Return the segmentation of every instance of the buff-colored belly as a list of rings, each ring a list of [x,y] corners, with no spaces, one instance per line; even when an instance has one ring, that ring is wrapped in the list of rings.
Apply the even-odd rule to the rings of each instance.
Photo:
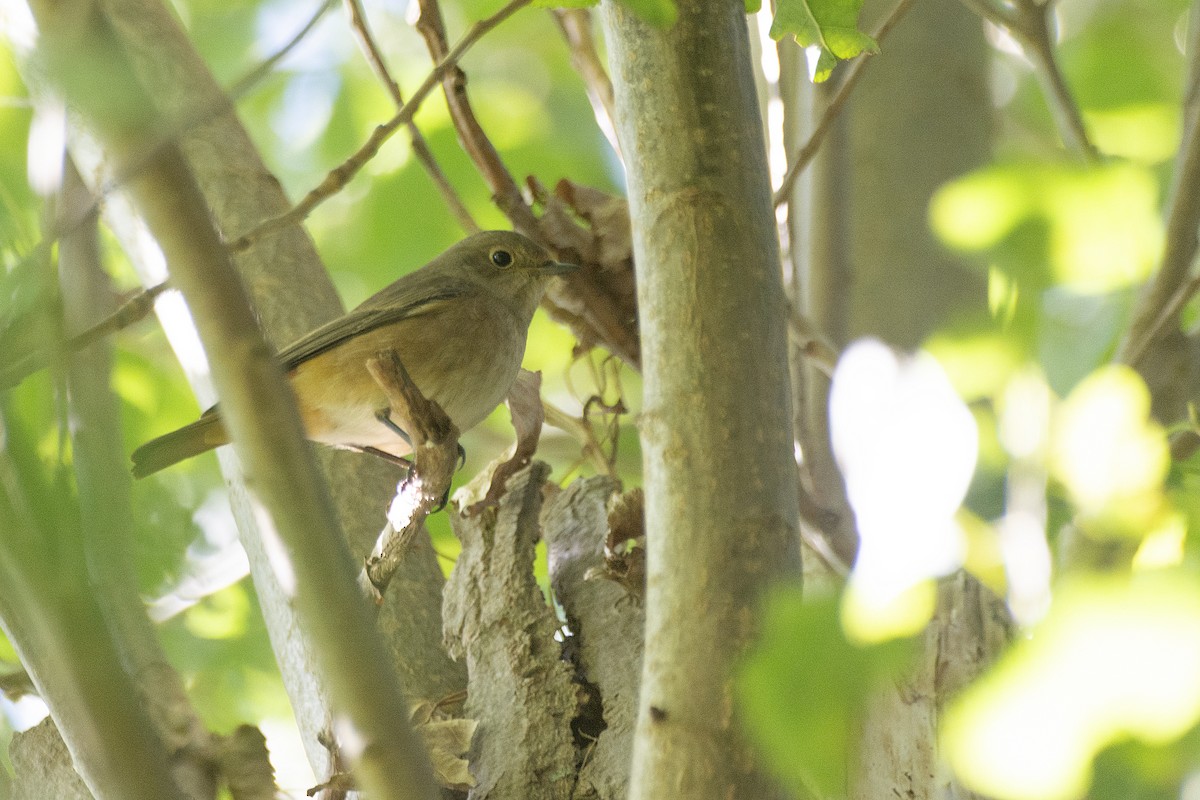
[[[515,337],[521,348],[499,346],[498,341],[514,337],[495,336],[470,346],[458,340],[426,345],[425,350],[415,350],[414,336],[404,336],[418,320],[406,320],[396,325],[378,329],[304,362],[292,372],[292,379],[309,439],[326,444],[357,449],[372,448],[401,457],[412,451],[410,445],[376,418],[379,411],[388,407],[388,398],[366,369],[366,361],[392,342],[409,342],[408,353],[402,343],[395,348],[418,389],[428,398],[439,404],[462,433],[476,425],[503,401],[516,376],[524,350],[524,336]],[[389,417],[402,430],[411,430],[410,422],[394,412]]]

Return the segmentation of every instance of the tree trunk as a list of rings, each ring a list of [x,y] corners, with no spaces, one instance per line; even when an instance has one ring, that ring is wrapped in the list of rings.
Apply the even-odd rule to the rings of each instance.
[[[798,573],[798,518],[787,365],[784,298],[767,166],[743,6],[730,0],[683,0],[678,20],[670,29],[653,28],[610,0],[603,7],[617,109],[618,134],[626,161],[633,227],[645,379],[641,432],[645,473],[647,550],[646,645],[630,793],[632,800],[655,798],[761,798],[773,794],[742,740],[733,710],[731,669],[751,635],[755,600],[771,578]]]

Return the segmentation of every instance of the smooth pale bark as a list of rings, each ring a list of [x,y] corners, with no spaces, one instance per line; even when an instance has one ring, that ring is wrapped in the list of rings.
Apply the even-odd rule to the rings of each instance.
[[[645,382],[641,432],[645,471],[647,552],[646,647],[629,798],[762,798],[773,792],[739,734],[731,670],[752,634],[756,598],[772,578],[799,573],[798,519],[785,327],[787,306],[782,287],[774,216],[743,6],[732,0],[683,0],[678,20],[669,30],[648,26],[620,4],[607,0],[603,10],[616,103],[618,135],[626,162],[637,274]]]
[[[103,6],[140,77],[166,118],[197,122],[183,132],[179,140],[214,219],[227,238],[234,238],[263,219],[284,212],[290,204],[234,114],[224,94],[171,13],[159,0],[107,0]],[[410,697],[436,700],[465,687],[465,669],[449,660],[441,646],[441,572],[431,547],[423,540],[398,572],[380,609],[379,624],[393,662]],[[341,313],[342,306],[309,237],[299,225],[264,238],[234,260],[253,299],[264,333],[278,348]],[[309,760],[318,776],[329,774],[329,751],[317,740],[329,720],[328,695],[315,676],[311,649],[295,618],[295,608],[277,582],[251,510],[235,477],[231,498],[270,636],[301,730]],[[383,511],[398,479],[397,471],[370,458],[325,450],[318,453],[355,559],[366,558],[384,521]],[[136,238],[143,231],[133,219],[113,220],[121,204],[109,201],[109,220],[135,261],[145,245]],[[184,363],[203,406],[215,400],[206,374]],[[101,185],[111,176],[105,165],[90,157],[90,181]]]
[[[73,455],[81,514],[80,530],[87,574],[79,576],[102,610],[127,675],[135,685],[140,703],[169,752],[176,781],[187,796],[194,798],[212,797],[217,791],[211,765],[201,754],[212,744],[186,695],[183,683],[166,657],[138,590],[130,497],[131,478],[126,470],[118,401],[110,387],[112,360],[111,345],[101,342],[68,356],[67,381]],[[93,200],[70,160],[66,158],[56,216],[67,231],[59,241],[59,270],[65,328],[72,333],[88,329],[116,309],[116,301],[102,263],[97,210],[89,207]]]
[[[125,188],[170,267],[171,277],[188,302],[212,367],[213,382],[221,397],[223,416],[238,455],[253,478],[248,504],[261,524],[263,545],[273,553],[272,567],[312,641],[315,664],[328,688],[333,712],[329,727],[361,786],[377,796],[411,799],[433,797],[434,789],[426,755],[408,725],[408,709],[386,658],[371,615],[354,581],[355,568],[344,542],[331,500],[305,442],[294,397],[287,387],[282,370],[261,336],[245,291],[190,168],[175,142],[160,142],[161,122],[118,44],[107,20],[88,2],[64,5],[37,2],[31,6],[42,36],[40,44],[48,74],[61,86],[67,101],[107,150],[116,173],[126,178]]]
[[[794,184],[787,201],[788,263],[792,270],[788,290],[795,310],[813,323],[819,334],[841,342],[845,330],[849,304],[847,236],[841,209],[845,206],[843,186],[829,177],[845,171],[837,156],[844,156],[845,124],[839,117],[827,136],[825,148]],[[793,423],[802,454],[801,512],[803,521],[821,541],[805,538],[822,548],[835,570],[843,571],[853,563],[858,545],[855,523],[829,437],[828,397],[830,388],[829,375],[810,363],[798,347],[790,352],[793,398]],[[780,68],[780,94],[784,107],[783,134],[786,152],[793,158],[808,141],[836,86],[814,85],[809,81],[803,51],[790,39],[778,45]],[[811,575],[815,559],[806,559],[805,570]]]

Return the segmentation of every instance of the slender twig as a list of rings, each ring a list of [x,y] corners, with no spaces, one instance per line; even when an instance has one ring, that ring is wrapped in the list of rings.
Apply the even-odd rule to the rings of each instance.
[[[444,500],[449,489],[458,459],[459,431],[440,406],[423,395],[415,384],[395,351],[387,350],[377,354],[367,362],[367,369],[387,397],[390,410],[395,417],[403,419],[413,447],[413,466],[397,490],[388,513],[388,521],[358,577],[359,586],[378,606],[390,581],[414,543],[424,521]]]
[[[1006,27],[1015,23],[1015,16],[1010,8],[990,0],[961,0],[964,6],[981,17],[1002,25]]]
[[[494,201],[517,229],[533,234],[537,232],[537,221],[514,179],[476,117],[467,96],[465,75],[455,64],[441,75],[448,108],[462,145],[489,186]],[[420,11],[415,27],[423,37],[434,62],[444,62],[448,56],[448,40],[440,9],[437,0],[418,0]]]
[[[379,150],[395,131],[412,119],[420,105],[448,72],[456,68],[457,62],[480,38],[522,8],[529,4],[532,0],[512,0],[491,16],[475,23],[444,58],[430,72],[401,111],[388,121],[378,126],[365,143],[349,158],[329,173],[323,181],[287,212],[264,221],[229,244],[231,251],[238,252],[247,249],[258,239],[302,220],[316,207],[343,188]]]
[[[1007,5],[994,3],[989,0],[962,0],[964,6],[988,21],[1004,29],[1021,44],[1034,69],[1064,145],[1090,163],[1098,163],[1100,156],[1086,130],[1082,115],[1058,64],[1055,46],[1052,38],[1050,19],[1053,9],[1053,3],[1034,0],[1015,0]]]
[[[1049,3],[1040,4],[1031,0],[1017,0],[1015,8],[1019,24],[1009,27],[1014,35],[1021,39],[1032,62],[1065,145],[1091,163],[1099,162],[1099,152],[1089,138],[1079,107],[1072,94],[1058,63],[1050,25],[1051,7]]]
[[[792,342],[799,350],[802,356],[826,377],[832,379],[840,353],[818,329],[813,321],[793,308],[789,316],[789,336]]]
[[[1186,95],[1184,105],[1184,132],[1168,205],[1165,244],[1160,266],[1148,290],[1139,301],[1129,330],[1119,350],[1118,361],[1137,367],[1149,352],[1154,342],[1166,327],[1177,323],[1181,311],[1200,289],[1200,275],[1187,276],[1193,271],[1200,247],[1197,237],[1197,228],[1200,223],[1200,97],[1193,85]],[[1192,63],[1189,72],[1192,76],[1200,75],[1200,32],[1192,41],[1188,55]]]
[[[426,140],[414,121],[410,119],[405,125],[409,132],[414,153],[428,174],[462,228],[468,233],[478,232],[480,228],[461,199],[436,160]],[[365,57],[372,70],[391,96],[398,110],[402,110],[405,104],[398,82],[391,76],[381,51],[371,32],[360,0],[344,0],[351,25]]]
[[[338,0],[325,0],[317,8],[303,27],[282,47],[235,82],[228,88],[227,94],[230,99],[235,101],[243,96],[269,74],[274,67],[308,36],[325,14],[333,8]]]
[[[861,56],[851,67],[835,93],[826,106],[820,119],[807,141],[790,160],[790,165],[774,196],[774,203],[777,207],[787,202],[796,181],[816,154],[840,113],[870,60]],[[900,0],[873,36],[880,45],[912,6],[915,0]]]
[[[621,153],[615,130],[615,102],[612,85],[604,64],[597,50],[593,33],[591,10],[584,8],[552,8],[552,14],[570,48],[572,65],[583,80],[598,126],[617,154]]]
[[[153,307],[153,301],[168,287],[168,282],[164,282],[137,292],[112,313],[91,327],[69,338],[62,346],[66,354],[72,354],[145,318]],[[47,357],[43,351],[38,351],[19,359],[0,372],[0,388],[12,387],[31,374],[45,366]],[[75,225],[66,224],[61,234],[65,238],[74,231]]]

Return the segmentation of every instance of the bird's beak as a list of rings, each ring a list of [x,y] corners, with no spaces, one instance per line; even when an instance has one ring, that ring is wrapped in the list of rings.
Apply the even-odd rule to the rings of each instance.
[[[579,265],[552,261],[548,261],[543,264],[539,268],[542,273],[550,275],[560,275],[573,272],[579,269]]]

